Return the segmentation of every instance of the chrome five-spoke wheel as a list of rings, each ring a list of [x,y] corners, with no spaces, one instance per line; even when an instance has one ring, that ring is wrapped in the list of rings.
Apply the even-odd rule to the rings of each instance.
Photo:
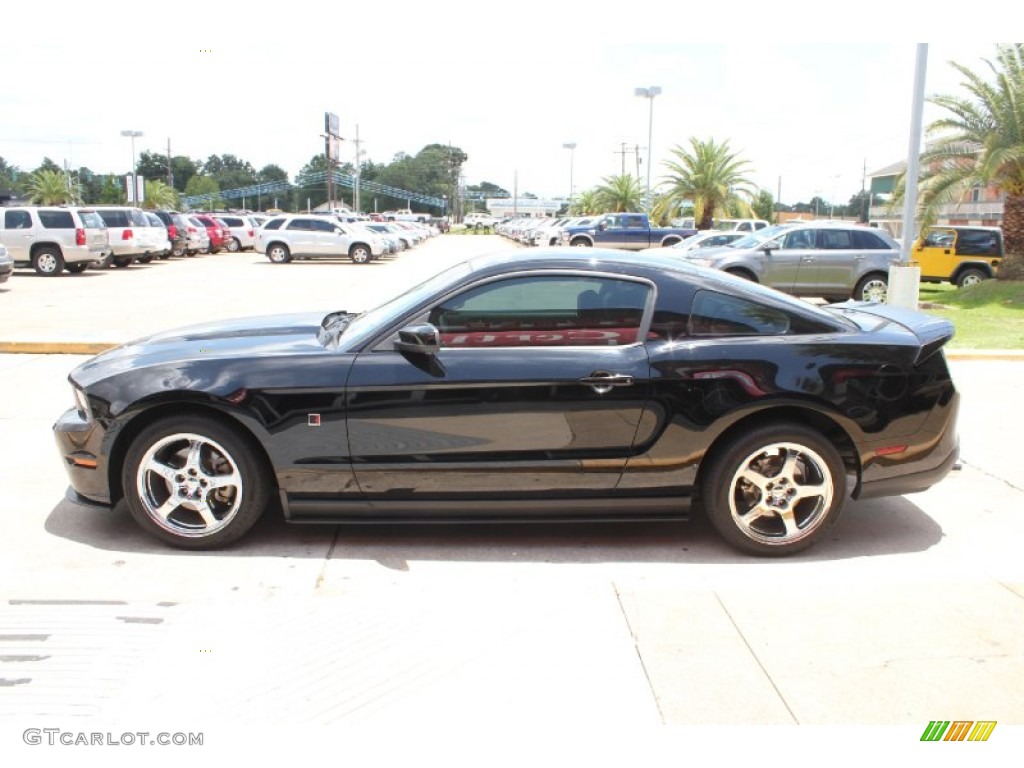
[[[702,496],[708,517],[726,540],[744,551],[756,554],[788,554],[811,545],[833,522],[844,500],[846,483],[844,464],[835,447],[817,432],[799,426],[782,424],[765,426],[738,436],[716,453],[702,483]]]
[[[220,546],[243,535],[259,517],[267,501],[267,488],[256,458],[246,442],[231,428],[217,421],[199,416],[191,416],[181,419],[165,418],[144,430],[133,443],[127,455],[123,474],[126,499],[136,521],[165,540],[178,546],[196,549]]]

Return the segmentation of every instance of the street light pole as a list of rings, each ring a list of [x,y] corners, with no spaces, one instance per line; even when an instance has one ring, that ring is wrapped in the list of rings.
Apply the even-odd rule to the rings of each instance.
[[[653,152],[653,108],[654,98],[662,92],[661,86],[651,86],[649,87],[637,87],[635,90],[635,96],[646,98],[650,100],[649,113],[648,159],[645,201],[645,212],[650,216],[651,209],[650,184]]]
[[[138,198],[137,169],[135,149],[135,137],[143,137],[143,132],[135,130],[122,130],[120,134],[124,137],[130,137],[131,141],[132,155],[132,183],[129,198],[130,203],[138,204]]]
[[[573,179],[574,151],[577,146],[576,142],[571,142],[562,144],[563,148],[570,150],[570,190],[567,211],[567,213],[571,213],[571,208],[574,190]]]

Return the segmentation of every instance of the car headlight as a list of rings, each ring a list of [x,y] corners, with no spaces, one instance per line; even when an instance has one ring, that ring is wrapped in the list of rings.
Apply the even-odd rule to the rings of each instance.
[[[85,420],[90,421],[92,420],[92,414],[88,399],[84,392],[77,387],[73,387],[73,394],[75,405],[79,412]]]
[[[705,267],[714,267],[714,262],[712,259],[706,258],[687,256],[689,257],[685,257],[687,262],[693,264]]]

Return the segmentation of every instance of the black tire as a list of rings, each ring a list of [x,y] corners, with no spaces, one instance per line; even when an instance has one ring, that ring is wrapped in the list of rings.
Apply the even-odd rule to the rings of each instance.
[[[349,256],[352,261],[357,264],[368,264],[373,258],[369,247],[360,243],[356,243],[350,249]]]
[[[238,253],[241,249],[240,243],[238,239],[232,237],[227,241],[226,246],[227,250],[232,253]]]
[[[289,263],[292,259],[288,247],[282,243],[275,243],[267,248],[266,254],[268,258],[272,263],[279,264]]]
[[[133,517],[142,528],[170,545],[193,550],[218,548],[237,540],[253,526],[262,514],[270,496],[268,474],[256,453],[237,430],[216,419],[197,415],[163,418],[143,429],[128,449],[122,469],[122,485],[128,507]]]
[[[148,254],[147,255],[138,257],[135,258],[135,261],[142,264],[149,264],[154,260],[155,256]]]
[[[90,266],[90,262],[75,262],[73,263],[65,263],[65,269],[72,274],[82,274]]]
[[[59,276],[65,267],[64,259],[60,250],[54,247],[44,247],[35,251],[32,255],[31,264],[36,273],[42,276],[50,277]]]
[[[186,253],[186,249],[183,247],[177,247],[173,248],[169,256],[180,257],[184,256]]]
[[[131,265],[133,261],[133,257],[117,257],[113,258],[112,262],[115,267],[121,268],[125,268]]]
[[[747,554],[782,556],[805,550],[824,535],[834,523],[844,503],[846,494],[846,475],[843,461],[835,447],[818,432],[796,424],[776,423],[741,432],[709,455],[710,464],[701,479],[701,496],[705,512],[713,526],[728,543]]]
[[[570,246],[575,247],[592,247],[593,243],[589,239],[582,237],[571,240]]]
[[[859,281],[854,291],[853,298],[858,301],[864,301],[885,303],[887,297],[888,285],[888,275],[881,273],[873,273],[866,276]]]
[[[989,275],[980,269],[974,268],[967,268],[958,275],[956,281],[957,288],[963,288],[978,284],[985,280],[989,279]]]

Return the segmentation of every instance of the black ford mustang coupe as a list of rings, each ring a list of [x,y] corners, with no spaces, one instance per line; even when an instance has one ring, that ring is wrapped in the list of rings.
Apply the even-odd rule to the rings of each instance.
[[[202,325],[155,335],[102,353],[70,373],[76,404],[53,427],[77,499],[107,505],[124,501],[139,524],[171,545],[195,549],[220,547],[241,537],[276,496],[289,522],[400,522],[434,520],[644,520],[685,517],[690,506],[701,507],[725,540],[749,554],[788,554],[808,547],[829,529],[847,499],[922,491],[943,478],[957,459],[957,396],[941,349],[954,333],[949,322],[883,304],[849,303],[822,309],[759,285],[676,260],[617,251],[556,249],[477,258],[454,267],[369,312],[261,317]]]

